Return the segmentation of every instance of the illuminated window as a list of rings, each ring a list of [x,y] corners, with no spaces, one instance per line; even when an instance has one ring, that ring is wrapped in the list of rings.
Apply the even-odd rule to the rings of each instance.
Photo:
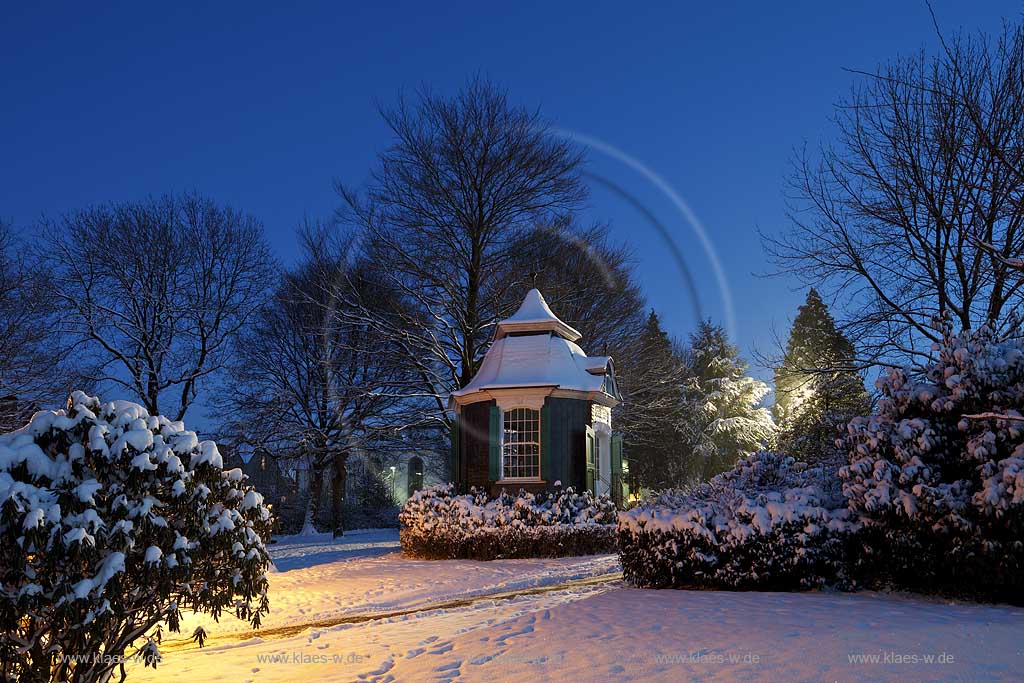
[[[504,426],[502,479],[540,479],[540,411],[524,408],[517,408],[504,412]]]

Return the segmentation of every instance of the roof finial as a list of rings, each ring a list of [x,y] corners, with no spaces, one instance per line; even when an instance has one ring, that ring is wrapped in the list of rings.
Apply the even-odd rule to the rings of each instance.
[[[567,340],[575,342],[581,338],[580,333],[559,319],[552,311],[537,288],[532,288],[526,295],[522,303],[515,313],[497,324],[495,332],[495,339],[499,339],[509,332],[536,332],[553,331]]]

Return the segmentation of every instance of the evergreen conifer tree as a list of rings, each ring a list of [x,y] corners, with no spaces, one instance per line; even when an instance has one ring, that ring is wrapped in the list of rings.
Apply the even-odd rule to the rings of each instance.
[[[747,364],[740,358],[738,349],[730,343],[723,328],[704,320],[690,339],[686,355],[688,377],[684,383],[684,417],[681,424],[683,435],[682,444],[689,464],[687,476],[689,482],[704,480],[731,467],[740,459],[769,444],[774,437],[775,426],[768,410],[759,405],[770,389],[761,381],[747,375]]]
[[[778,444],[780,449],[801,460],[816,461],[827,457],[834,451],[838,425],[845,424],[852,417],[865,414],[870,409],[870,401],[861,377],[851,365],[856,352],[850,340],[838,330],[830,313],[816,290],[812,288],[794,320],[782,362],[775,372],[776,399],[773,408],[774,417],[780,428]]]
[[[624,394],[624,402],[616,421],[624,436],[624,445],[629,464],[631,488],[664,489],[674,484],[672,472],[680,469],[676,461],[680,456],[680,428],[683,418],[683,381],[686,371],[677,345],[662,328],[657,314],[652,310],[632,349],[619,368],[620,387]]]

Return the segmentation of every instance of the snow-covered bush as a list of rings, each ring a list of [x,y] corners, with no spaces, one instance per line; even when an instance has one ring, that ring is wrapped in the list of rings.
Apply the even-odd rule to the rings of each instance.
[[[851,420],[844,441],[851,463],[839,472],[850,511],[862,520],[863,552],[853,557],[856,574],[865,582],[918,591],[963,593],[1018,602],[1024,599],[1024,351],[1022,341],[999,341],[988,327],[955,336],[946,331],[943,343],[935,347],[938,359],[922,378],[914,379],[905,371],[892,369],[877,382],[882,395],[877,415]]]
[[[269,532],[271,517],[259,494],[244,484],[241,470],[225,471],[214,442],[199,440],[180,423],[149,414],[139,405],[120,401],[105,403],[76,391],[63,411],[37,413],[25,428],[0,436],[0,659],[5,680],[38,681],[59,680],[106,681],[125,657],[140,653],[154,666],[159,657],[155,641],[148,637],[159,624],[178,630],[181,610],[192,609],[219,617],[225,608],[257,627],[268,608],[266,570],[270,561],[262,540]]]
[[[797,466],[790,457],[760,453],[692,491],[667,493],[619,516],[619,544],[625,575],[639,585],[741,588],[796,588],[831,583],[966,595],[1024,603],[1024,341],[998,339],[988,326],[954,336],[947,328],[942,342],[934,347],[937,357],[922,377],[892,368],[877,383],[882,395],[877,414],[853,419],[837,444],[849,461],[843,466],[831,461],[812,468]]]
[[[737,589],[796,589],[843,581],[844,548],[852,528],[835,478],[840,462],[825,462],[809,468],[784,455],[763,451],[745,458],[733,469],[714,477],[711,481],[687,491],[667,491],[619,515],[618,542],[625,578],[642,587],[691,587]]]
[[[549,557],[614,552],[616,508],[608,496],[593,497],[589,492],[575,493],[572,488],[560,489],[554,493],[536,495],[523,491],[514,496],[505,492],[494,498],[474,489],[468,494],[458,495],[453,485],[447,484],[416,491],[406,502],[399,516],[402,551],[411,556],[434,559],[468,558],[481,560],[520,557]]]

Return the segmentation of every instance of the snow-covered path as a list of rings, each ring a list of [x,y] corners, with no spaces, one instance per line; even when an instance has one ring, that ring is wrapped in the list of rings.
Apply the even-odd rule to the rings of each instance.
[[[253,637],[228,620],[210,628],[213,640],[202,650],[165,641],[165,660],[156,672],[133,668],[135,680],[246,681],[570,681],[894,681],[917,680],[1007,681],[1024,679],[1024,610],[1001,606],[984,606],[879,594],[777,594],[638,590],[606,577],[618,568],[614,557],[478,562],[418,562],[396,555],[393,531],[351,535],[339,544],[323,541],[279,543],[272,548],[280,571],[271,578],[274,609],[264,634]],[[325,627],[301,627],[316,620],[418,609],[408,614]],[[480,597],[582,580],[585,584],[497,600]],[[430,610],[429,605],[469,598],[469,605]],[[183,624],[182,635],[190,633],[196,621]]]
[[[327,533],[313,539],[288,538],[269,547],[277,570],[271,574],[271,612],[264,620],[263,627],[271,628],[336,620],[348,616],[406,611],[440,603],[575,581],[616,573],[620,568],[615,556],[483,562],[465,561],[443,562],[407,559],[400,555],[397,530],[354,531],[334,543]],[[191,633],[196,625],[203,625],[214,639],[229,633],[249,631],[245,624],[228,617],[217,624],[210,617],[187,615],[180,630],[182,634]]]

